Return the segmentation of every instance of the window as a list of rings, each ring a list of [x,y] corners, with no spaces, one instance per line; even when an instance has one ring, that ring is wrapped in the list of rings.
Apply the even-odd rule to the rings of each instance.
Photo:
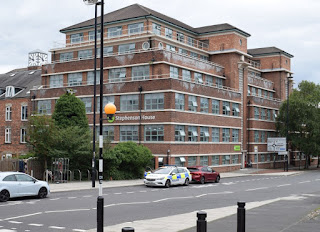
[[[95,31],[89,31],[89,41],[93,41],[95,38]],[[97,30],[97,39],[100,39],[101,35],[101,30]]]
[[[193,52],[190,52],[190,56],[194,58],[198,58],[198,54]]]
[[[32,177],[25,175],[23,175],[19,174],[21,175],[16,174],[17,181],[26,182],[34,182],[34,180]]]
[[[164,94],[162,93],[157,93],[155,94],[145,94],[145,110],[155,110],[164,109]]]
[[[68,74],[68,86],[77,86],[82,85],[82,73],[72,73]]]
[[[215,79],[216,81],[216,85],[218,88],[222,88],[223,86],[223,80],[219,78],[216,77]]]
[[[232,142],[239,142],[239,129],[232,129]]]
[[[113,68],[115,69],[110,69],[109,72],[109,76],[108,78],[110,83],[118,82],[122,82],[126,80],[126,68]]]
[[[184,143],[185,139],[185,127],[181,125],[176,125],[175,128],[175,141],[183,141]]]
[[[118,27],[114,27],[108,28],[108,38],[110,38],[120,36],[122,35],[122,27],[120,26],[116,26]]]
[[[271,120],[271,110],[269,109],[267,109],[267,120]]]
[[[207,127],[200,127],[200,141],[203,142],[209,142],[209,136],[210,138],[209,132],[209,128]]]
[[[11,121],[12,119],[12,107],[10,106],[6,106],[5,120],[7,121]]]
[[[188,166],[195,166],[196,164],[196,158],[198,157],[194,156],[189,156],[188,159]]]
[[[209,60],[209,57],[208,56],[200,55],[200,59],[207,61]]]
[[[230,102],[227,102],[223,101],[223,109],[222,107],[223,111],[222,114],[225,115],[230,115]]]
[[[261,142],[264,143],[266,142],[265,131],[261,131]]]
[[[248,90],[247,96],[248,95],[249,97],[251,93],[250,88],[249,86],[247,90]]]
[[[73,34],[70,36],[71,42],[71,44],[83,42],[84,38],[84,37],[83,33],[76,33],[78,34]]]
[[[265,155],[261,154],[261,160],[259,161],[264,162],[265,162]]]
[[[137,34],[143,32],[144,28],[144,24],[142,23],[137,23],[133,24],[129,24],[128,27],[129,35],[133,34]]]
[[[267,154],[267,161],[270,161],[270,157],[271,158],[270,154]]]
[[[129,44],[123,44],[118,46],[118,53],[120,54],[129,53],[133,51],[135,51],[135,43],[131,43]]]
[[[167,38],[171,38],[172,40],[173,33],[172,29],[166,28],[165,29],[165,35]]]
[[[195,142],[199,141],[198,140],[198,136],[197,127],[193,126],[189,126],[188,129],[188,141]]]
[[[92,58],[93,56],[92,54],[92,50],[91,49],[89,50],[82,50],[78,51],[78,59],[85,59]]]
[[[26,143],[26,129],[25,128],[21,128],[20,131],[20,143]]]
[[[153,33],[158,34],[156,35],[161,35],[161,25],[154,23],[153,22],[152,27]]]
[[[219,114],[220,112],[220,102],[221,101],[212,99],[212,113],[215,114]]]
[[[195,39],[191,37],[188,37],[187,40],[188,45],[193,46],[195,45]]]
[[[168,44],[167,43],[166,48],[167,50],[175,52],[176,51],[176,47],[172,45]]]
[[[260,116],[259,109],[258,107],[254,107],[254,117],[255,119],[259,119]]]
[[[170,66],[170,76],[171,78],[175,78],[178,79],[179,77],[179,69],[176,67]]]
[[[104,140],[107,140],[114,141],[114,126],[103,126],[103,130],[102,133]],[[98,125],[96,128],[96,136],[97,134],[96,138],[98,139],[100,134],[100,128]]]
[[[11,143],[11,128],[5,128],[5,143]]]
[[[17,181],[15,175],[10,175],[6,177],[2,180],[5,181]]]
[[[259,131],[254,131],[254,142],[256,143],[260,142],[259,139],[260,141],[259,135]]]
[[[58,87],[62,87],[63,85],[63,75],[53,75],[51,76],[50,77],[50,88]]]
[[[238,155],[232,155],[232,164],[238,164],[239,163],[239,159]]]
[[[264,120],[266,119],[266,115],[265,110],[264,108],[261,108],[261,119]]]
[[[105,105],[109,103],[114,103],[114,96],[103,96],[103,109]],[[97,107],[96,106],[97,112],[100,112],[100,97],[97,97],[96,101]]]
[[[203,84],[202,74],[198,73],[195,72],[194,75],[195,82],[198,83]]]
[[[196,112],[197,110],[198,105],[197,102],[197,97],[195,96],[188,96],[188,110],[191,111]]]
[[[175,109],[180,110],[184,110],[185,108],[185,98],[184,94],[176,93],[175,94]]]
[[[42,101],[38,101],[38,113],[41,114],[51,114],[51,100],[40,100]]]
[[[273,121],[275,121],[277,117],[277,111],[275,110],[273,110]]]
[[[144,65],[146,66],[138,66],[132,67],[132,80],[142,80],[149,79],[149,65]]]
[[[266,90],[264,90],[264,98],[268,98],[268,91]]]
[[[218,128],[212,128],[212,142],[220,142],[220,129]]]
[[[273,97],[273,92],[270,92],[269,95],[269,97],[272,101]]]
[[[262,95],[262,90],[260,89],[258,89],[258,96],[261,97]]]
[[[252,87],[252,96],[255,96],[256,94],[256,88],[254,87]]]
[[[214,155],[213,157],[212,155],[212,166],[218,166],[219,164],[219,156],[218,155]]]
[[[184,42],[184,34],[180,32],[177,32],[177,41],[185,43]]]
[[[87,85],[93,85],[94,83],[94,71],[89,71],[87,74]],[[96,71],[96,84],[100,84],[100,71]]]
[[[239,116],[239,112],[240,112],[239,108],[239,104],[237,103],[232,103],[232,115],[235,116]]]
[[[179,53],[184,55],[188,55],[188,53],[186,49],[179,48]]]
[[[181,161],[181,157],[175,157],[175,166],[179,167],[183,167],[183,163]]]
[[[138,141],[138,126],[120,126],[120,141]]]
[[[209,99],[207,98],[200,98],[200,112],[208,113],[209,111]]]
[[[207,166],[208,164],[208,158],[210,157],[206,156],[200,156],[200,166]]]
[[[164,126],[162,125],[146,125],[145,128],[145,141],[164,141]]]
[[[21,119],[22,121],[26,121],[28,118],[28,106],[24,105],[26,106],[21,106]]]
[[[205,84],[209,86],[213,86],[213,77],[208,75],[206,75],[205,78]]]
[[[134,111],[139,109],[139,96],[137,95],[124,95],[120,96],[120,110],[123,111]]]
[[[107,46],[109,47],[104,47],[103,52],[103,56],[105,56],[112,55],[113,53],[113,46]],[[101,52],[100,48],[97,48],[97,57],[100,57],[100,52],[101,54],[100,50]]]
[[[230,142],[230,129],[228,128],[223,128],[222,131],[222,142]]]
[[[191,72],[188,70],[182,69],[182,79],[186,81],[191,81]]]
[[[230,164],[230,155],[223,155],[222,158],[222,165],[226,165]]]
[[[90,97],[86,98],[80,98],[80,100],[84,103],[86,111],[86,113],[88,113],[92,112],[92,98],[88,98]]]
[[[66,53],[61,53],[60,56],[60,62],[72,60],[73,58],[73,52],[68,52]]]

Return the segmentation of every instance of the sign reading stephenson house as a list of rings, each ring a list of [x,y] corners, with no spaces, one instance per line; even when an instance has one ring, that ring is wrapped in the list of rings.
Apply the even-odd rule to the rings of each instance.
[[[140,116],[116,116],[115,119],[117,121],[129,121],[140,120]],[[143,120],[155,120],[156,116],[152,115],[150,116],[142,115],[141,118]]]

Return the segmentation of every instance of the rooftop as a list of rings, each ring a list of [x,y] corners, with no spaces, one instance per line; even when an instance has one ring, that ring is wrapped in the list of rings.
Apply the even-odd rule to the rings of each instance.
[[[262,48],[248,49],[248,54],[252,55],[253,57],[262,56],[278,54],[282,54],[288,56],[289,58],[293,58],[293,55],[290,54],[276,47],[266,47]]]

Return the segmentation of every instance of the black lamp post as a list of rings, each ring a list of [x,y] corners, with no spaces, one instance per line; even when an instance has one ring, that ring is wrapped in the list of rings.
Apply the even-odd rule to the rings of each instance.
[[[287,154],[285,158],[284,165],[284,171],[288,171],[288,167],[289,151],[289,124],[288,126],[289,122],[289,85],[290,79],[294,78],[289,74],[288,73],[287,80],[287,108],[286,117],[287,115],[286,120],[286,136],[287,150]]]

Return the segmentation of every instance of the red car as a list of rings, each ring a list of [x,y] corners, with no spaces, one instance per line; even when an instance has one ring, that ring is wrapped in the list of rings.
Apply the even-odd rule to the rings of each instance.
[[[189,166],[191,167],[187,167],[187,168],[190,172],[192,176],[192,180],[195,181],[199,182],[202,184],[204,184],[206,182],[214,182],[218,183],[220,180],[220,174],[209,167],[205,166]]]

